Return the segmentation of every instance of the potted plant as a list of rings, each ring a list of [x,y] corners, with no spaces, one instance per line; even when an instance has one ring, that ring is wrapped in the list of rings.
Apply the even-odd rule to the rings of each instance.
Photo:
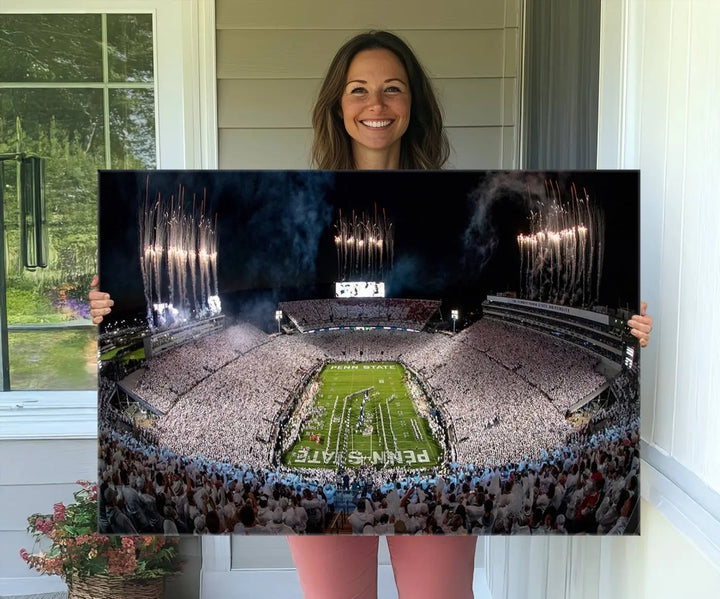
[[[135,536],[103,535],[98,533],[98,518],[97,485],[86,481],[77,481],[81,488],[74,493],[75,502],[68,505],[56,503],[52,514],[33,514],[28,517],[28,531],[35,539],[33,553],[21,548],[20,554],[30,567],[43,574],[62,576],[68,586],[70,599],[94,599],[98,597],[105,599],[162,599],[165,577],[181,570],[182,564],[179,559],[177,537],[139,535]]]

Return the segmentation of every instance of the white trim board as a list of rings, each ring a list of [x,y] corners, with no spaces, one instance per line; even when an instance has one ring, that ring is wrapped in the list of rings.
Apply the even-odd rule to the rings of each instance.
[[[59,439],[90,439],[97,438],[97,391],[13,391],[0,393],[0,440]]]
[[[212,572],[203,572],[202,577],[200,599],[254,599],[258,597],[281,597],[285,599],[302,599],[303,596],[295,569],[274,569],[270,570],[245,570],[226,573]],[[379,565],[378,570],[378,599],[399,599],[391,565]],[[474,599],[492,599],[486,580],[484,569],[476,567],[473,582]]]
[[[672,458],[663,454],[645,441],[641,441],[641,494],[705,555],[715,566],[720,567],[720,496],[710,488],[694,473]]]

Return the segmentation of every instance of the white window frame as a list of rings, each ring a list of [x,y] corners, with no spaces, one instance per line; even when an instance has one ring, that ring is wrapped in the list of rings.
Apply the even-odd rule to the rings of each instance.
[[[217,169],[217,120],[215,46],[215,0],[52,0],[26,0],[22,3],[0,0],[0,13],[8,14],[95,13],[150,13],[153,17],[157,158],[157,169]],[[0,392],[0,439],[96,438],[97,434],[97,391],[52,391],[30,390]]]

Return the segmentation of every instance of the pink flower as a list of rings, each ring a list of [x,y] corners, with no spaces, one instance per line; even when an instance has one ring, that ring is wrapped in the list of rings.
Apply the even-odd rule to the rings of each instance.
[[[41,518],[37,518],[35,522],[35,528],[40,532],[44,534],[49,534],[53,528],[54,524],[52,520],[46,520]]]
[[[132,574],[135,570],[137,563],[134,550],[109,548],[108,553],[108,573],[112,575]]]
[[[29,555],[26,549],[22,548],[20,551],[20,555],[22,559],[26,562],[30,561],[29,560]]]
[[[63,503],[56,503],[54,506],[54,519],[56,522],[63,521],[65,518],[66,513],[66,509]]]
[[[135,545],[132,537],[127,537],[127,536],[122,538],[121,543],[123,548],[128,549],[134,549]]]

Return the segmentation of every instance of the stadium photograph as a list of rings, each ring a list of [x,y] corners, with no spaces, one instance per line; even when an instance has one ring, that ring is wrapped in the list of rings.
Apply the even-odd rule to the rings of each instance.
[[[635,171],[550,172],[442,171],[423,172],[293,171],[101,171],[99,175],[99,271],[102,290],[111,294],[115,307],[101,325],[99,341],[99,467],[101,532],[183,534],[637,534],[639,530],[639,347],[625,323],[639,308],[639,173]]]

